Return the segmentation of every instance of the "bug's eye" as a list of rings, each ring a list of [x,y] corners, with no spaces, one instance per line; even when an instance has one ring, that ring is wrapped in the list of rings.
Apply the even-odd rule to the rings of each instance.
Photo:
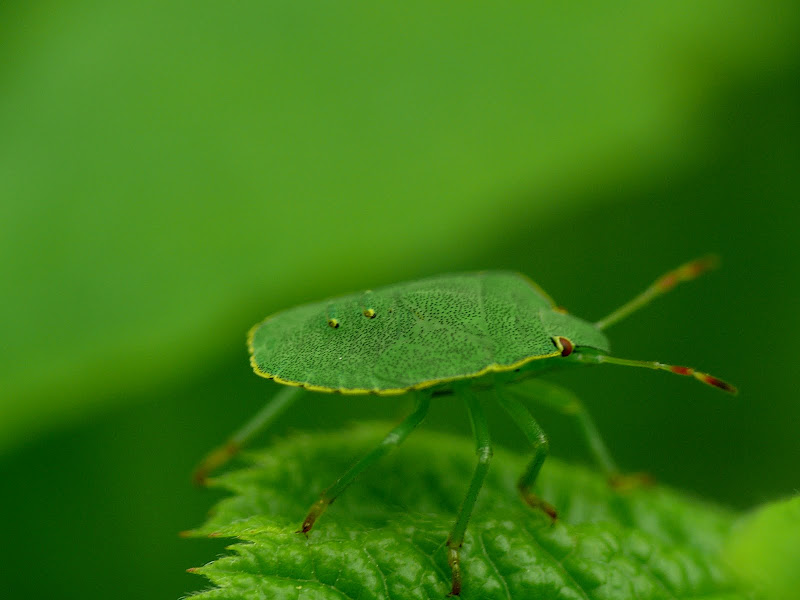
[[[330,318],[329,320],[328,318],[328,324],[330,327],[335,329],[339,327],[340,324],[338,320],[334,318]]]
[[[552,339],[557,348],[561,352],[561,356],[564,357],[568,356],[572,353],[574,349],[574,345],[572,341],[566,337],[560,336],[556,336],[552,338]]]
[[[376,317],[377,315],[374,309],[370,308],[363,310],[363,315],[368,318],[372,319]]]

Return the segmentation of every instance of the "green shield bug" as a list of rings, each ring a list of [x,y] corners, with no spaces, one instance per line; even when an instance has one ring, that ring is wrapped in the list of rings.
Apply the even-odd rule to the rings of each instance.
[[[324,511],[360,473],[399,444],[422,422],[433,396],[452,395],[464,398],[474,431],[478,460],[470,484],[447,542],[449,563],[452,571],[452,596],[461,593],[461,565],[459,555],[467,525],[493,455],[487,423],[475,389],[490,389],[501,406],[512,416],[532,445],[533,457],[517,484],[524,502],[556,519],[556,509],[533,493],[532,487],[548,452],[548,439],[519,397],[530,397],[574,417],[597,464],[611,481],[624,481],[587,412],[575,397],[561,388],[530,377],[543,371],[567,365],[613,364],[663,370],[693,378],[733,394],[736,388],[720,379],[687,367],[612,357],[605,329],[681,282],[693,279],[717,264],[712,256],[689,262],[659,278],[643,292],[595,324],[571,315],[556,305],[546,293],[526,277],[512,272],[485,272],[437,276],[288,309],[271,316],[251,329],[248,338],[251,364],[256,374],[287,386],[223,446],[208,455],[195,472],[195,479],[202,483],[209,472],[225,463],[242,445],[270,423],[297,398],[300,391],[389,396],[410,393],[415,396],[415,410],[385,437],[384,440],[323,492],[302,523],[300,532],[307,534]]]

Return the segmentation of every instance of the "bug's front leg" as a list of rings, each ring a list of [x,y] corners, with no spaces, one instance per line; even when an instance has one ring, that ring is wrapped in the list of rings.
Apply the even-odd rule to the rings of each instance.
[[[479,400],[472,389],[465,387],[458,391],[465,398],[476,443],[476,453],[478,457],[478,463],[475,468],[469,488],[460,508],[456,522],[447,540],[448,554],[448,562],[452,570],[451,596],[460,596],[462,585],[462,575],[459,551],[463,543],[465,533],[468,522],[485,479],[493,453],[491,446],[488,425]]]
[[[533,493],[532,487],[549,452],[549,443],[544,432],[522,403],[514,397],[506,395],[496,388],[496,395],[499,402],[520,428],[532,446],[533,456],[518,483],[518,489],[524,501],[530,506],[545,513],[554,521],[557,519],[557,512],[554,507]]]

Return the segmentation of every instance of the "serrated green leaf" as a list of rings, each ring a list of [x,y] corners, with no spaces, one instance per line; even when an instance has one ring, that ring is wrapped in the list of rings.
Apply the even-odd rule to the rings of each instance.
[[[370,424],[347,432],[295,436],[247,457],[252,466],[221,476],[212,483],[233,493],[218,504],[208,522],[191,534],[238,537],[229,554],[195,570],[217,587],[194,596],[197,600],[259,598],[378,599],[395,600],[444,598],[450,589],[445,542],[476,460],[469,439],[422,432],[415,433],[404,446],[364,475],[325,513],[307,538],[295,532],[316,495],[380,439],[390,427]],[[719,555],[736,515],[659,486],[618,493],[609,487],[603,477],[585,469],[548,459],[537,483],[537,492],[558,507],[561,519],[555,524],[523,504],[516,494],[515,482],[524,465],[524,458],[498,450],[468,531],[462,553],[465,577],[462,598],[468,599],[682,599],[729,600],[750,598],[727,573]]]

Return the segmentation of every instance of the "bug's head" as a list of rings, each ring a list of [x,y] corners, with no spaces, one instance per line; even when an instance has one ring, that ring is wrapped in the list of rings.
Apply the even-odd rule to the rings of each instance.
[[[558,323],[567,316],[562,310],[556,309],[551,311],[549,331],[555,332],[552,338],[555,346],[562,356],[584,363],[599,364],[606,363],[668,371],[678,375],[691,376],[701,382],[735,395],[738,391],[734,386],[716,377],[689,367],[674,365],[653,361],[641,361],[610,357],[608,341],[603,330],[627,316],[659,296],[671,290],[679,283],[692,280],[718,265],[718,259],[714,256],[707,256],[687,263],[660,277],[644,291],[593,325],[571,316],[568,322]]]
[[[606,335],[592,323],[570,314],[561,309],[551,310],[541,310],[539,315],[543,326],[562,356],[567,356],[576,349],[589,348],[608,353],[610,349],[610,344]]]

